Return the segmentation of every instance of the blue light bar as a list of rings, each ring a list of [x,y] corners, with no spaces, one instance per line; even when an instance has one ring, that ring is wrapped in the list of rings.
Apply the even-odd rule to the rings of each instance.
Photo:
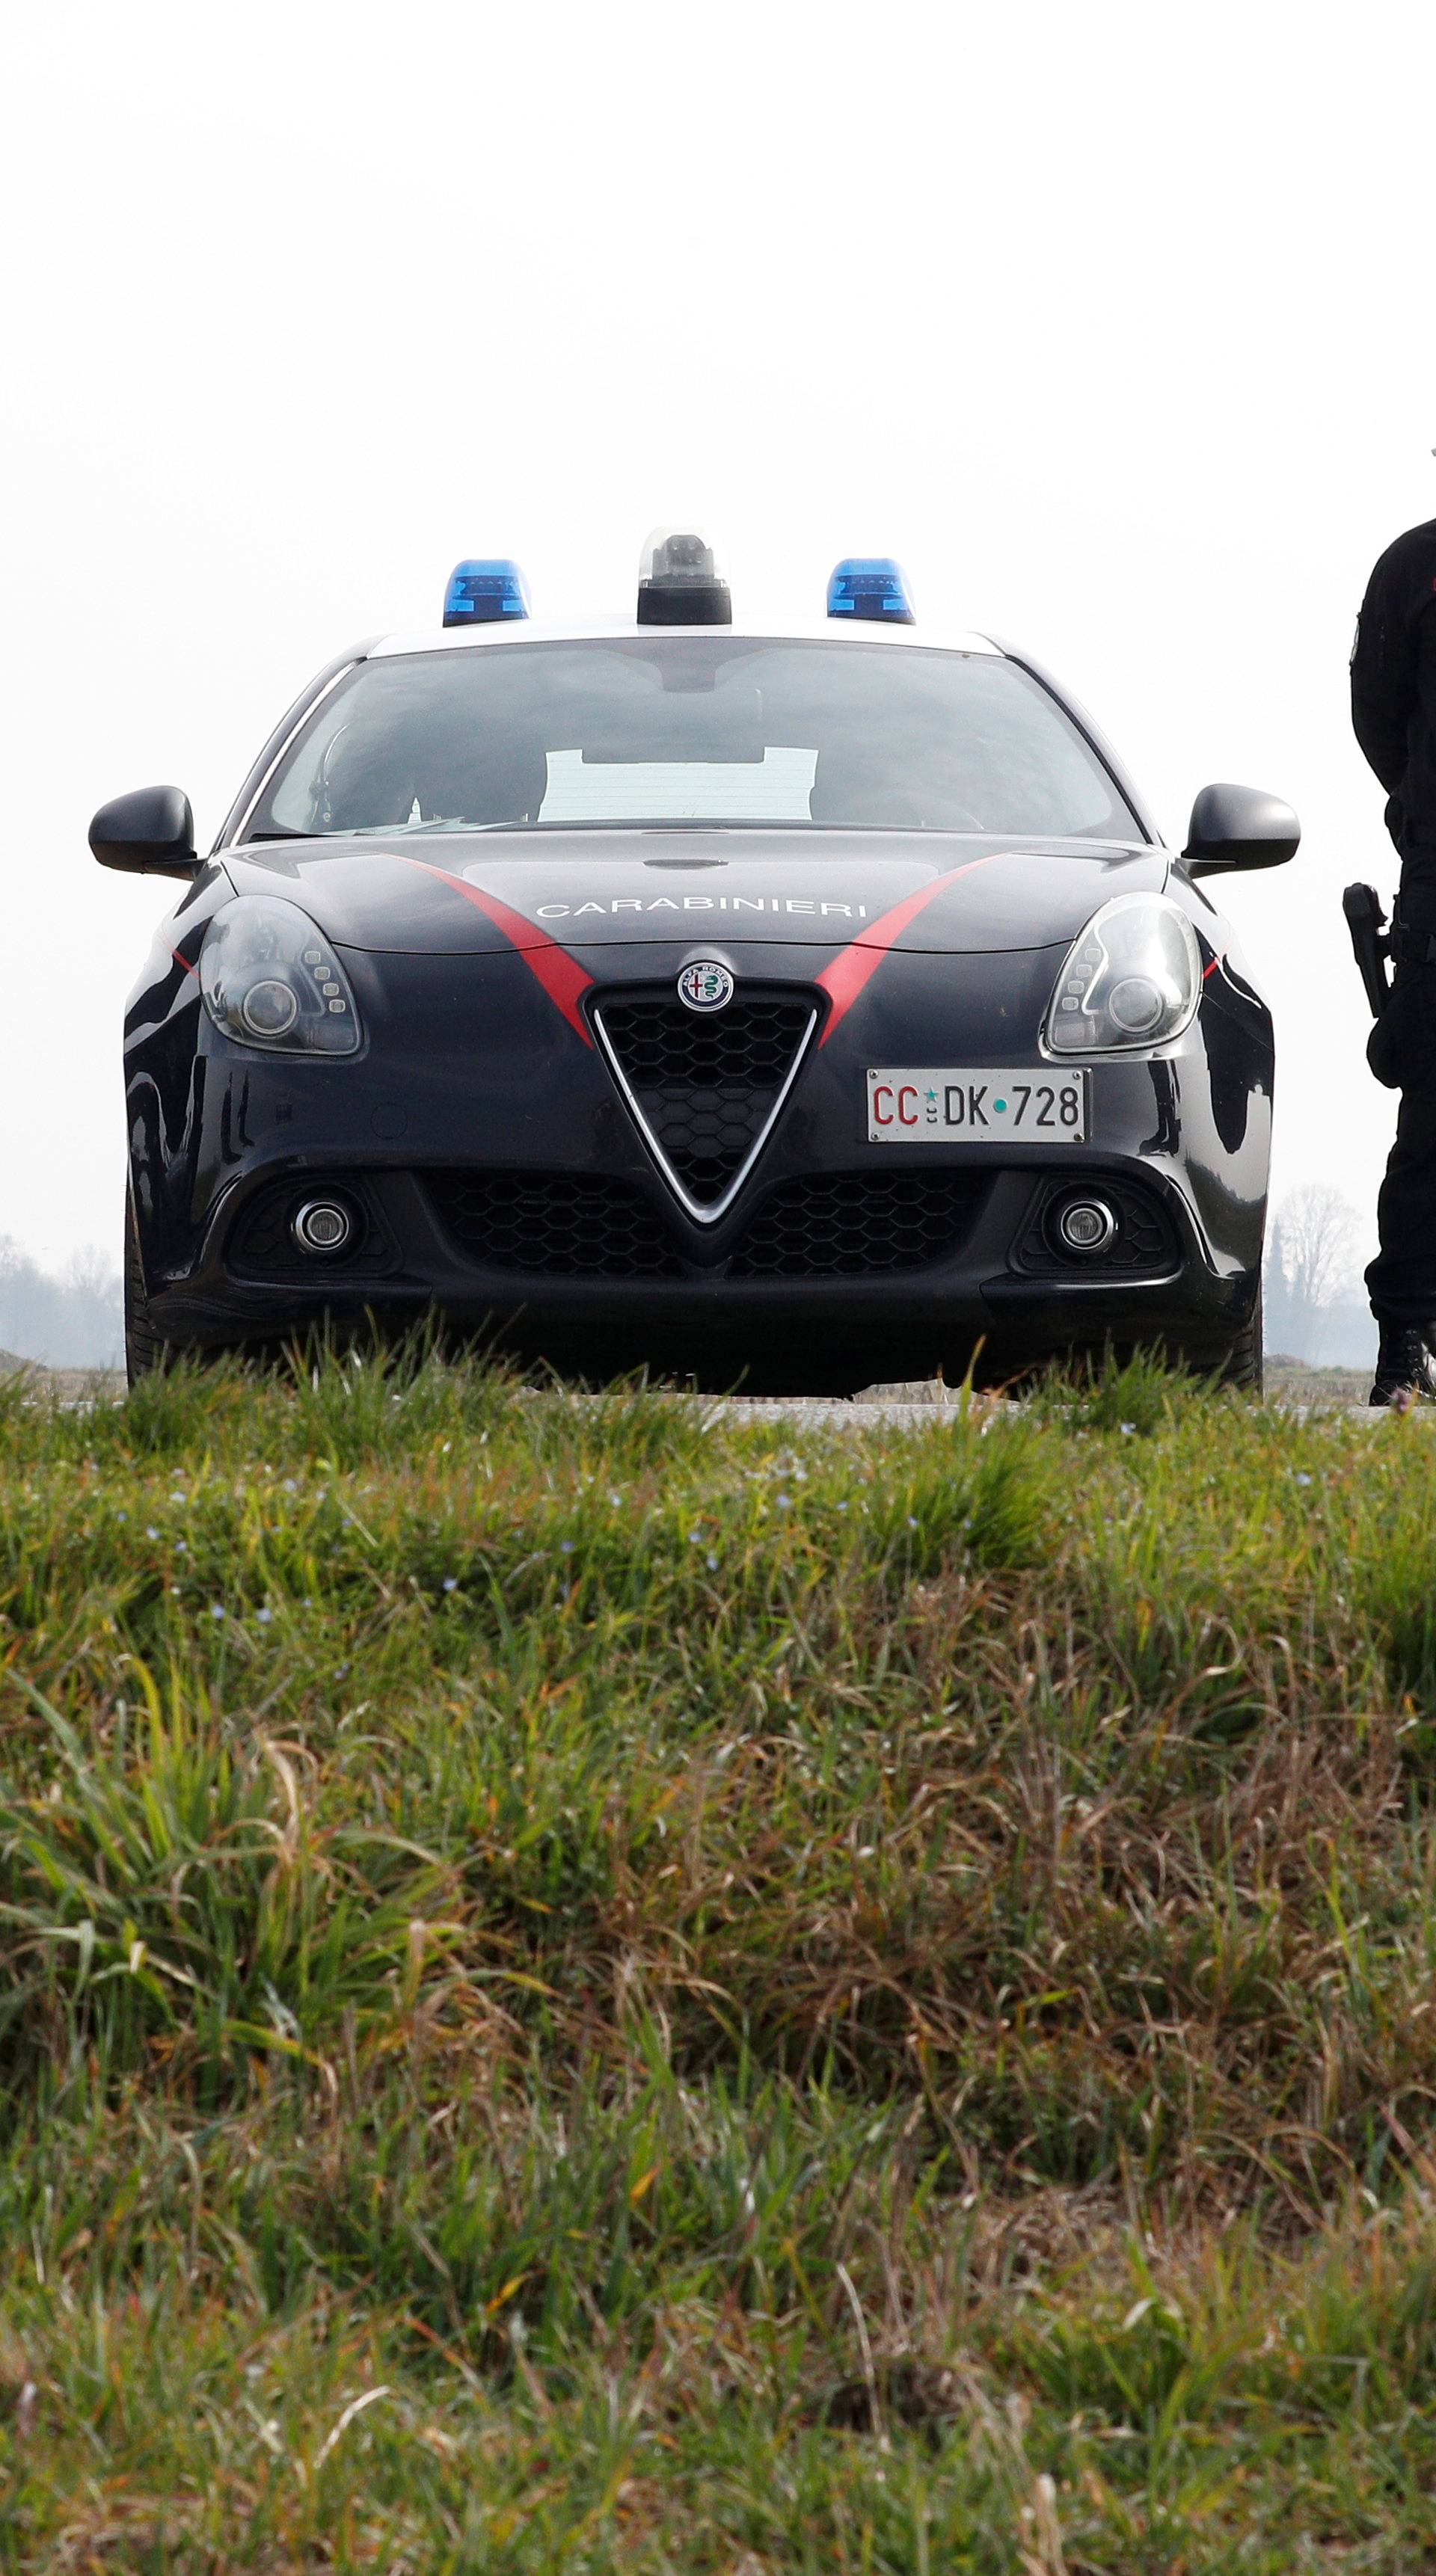
[[[830,617],[844,616],[876,622],[915,623],[915,617],[906,577],[898,563],[892,558],[850,558],[842,560],[835,568],[828,584],[827,612]]]
[[[510,559],[473,559],[458,563],[450,577],[445,596],[443,626],[447,628],[529,616],[530,598],[526,582],[518,565]]]

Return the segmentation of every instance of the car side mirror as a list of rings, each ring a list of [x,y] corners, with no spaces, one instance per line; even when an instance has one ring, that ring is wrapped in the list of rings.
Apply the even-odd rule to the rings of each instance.
[[[189,799],[175,786],[157,786],[127,793],[106,803],[94,816],[88,834],[92,854],[101,865],[124,871],[192,879],[200,864],[194,849],[194,823]]]
[[[1192,809],[1183,861],[1191,877],[1276,866],[1290,861],[1300,844],[1300,825],[1296,814],[1286,803],[1262,791],[1221,783],[1206,786],[1198,793]]]

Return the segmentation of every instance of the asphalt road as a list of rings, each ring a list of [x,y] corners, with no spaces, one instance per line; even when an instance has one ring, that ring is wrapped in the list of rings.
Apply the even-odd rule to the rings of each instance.
[[[715,1413],[785,1419],[805,1428],[866,1428],[876,1421],[918,1427],[943,1418],[959,1418],[959,1392],[937,1380],[876,1384],[850,1399],[819,1397],[713,1397],[698,1399]],[[1279,1358],[1267,1362],[1266,1391],[1268,1399],[1304,1410],[1350,1409],[1366,1415],[1369,1380],[1363,1371],[1311,1369]],[[0,1351],[0,1379],[18,1369],[31,1373],[37,1390],[62,1403],[117,1399],[125,1393],[123,1373],[112,1370],[51,1369]],[[984,1395],[978,1402],[997,1405],[1002,1398]],[[541,1390],[529,1390],[531,1398],[541,1397]]]

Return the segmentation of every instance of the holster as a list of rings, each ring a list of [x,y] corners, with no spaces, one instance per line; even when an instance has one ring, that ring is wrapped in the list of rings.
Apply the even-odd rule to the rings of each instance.
[[[1386,916],[1375,889],[1361,882],[1346,887],[1342,901],[1356,961],[1373,1017],[1380,1021],[1388,999],[1386,960],[1392,953],[1394,940],[1400,935],[1399,918],[1391,933],[1386,933]]]

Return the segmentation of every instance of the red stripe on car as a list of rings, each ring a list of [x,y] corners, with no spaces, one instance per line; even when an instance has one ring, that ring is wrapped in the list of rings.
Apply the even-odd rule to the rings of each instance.
[[[990,853],[949,870],[888,911],[848,944],[816,980],[831,1006],[819,1044],[825,1045],[905,928],[941,893],[959,878],[1007,853]]]
[[[588,1047],[593,1044],[579,1005],[594,980],[550,934],[474,883],[404,853],[393,854],[443,882],[480,910],[512,943],[549,998]]]

